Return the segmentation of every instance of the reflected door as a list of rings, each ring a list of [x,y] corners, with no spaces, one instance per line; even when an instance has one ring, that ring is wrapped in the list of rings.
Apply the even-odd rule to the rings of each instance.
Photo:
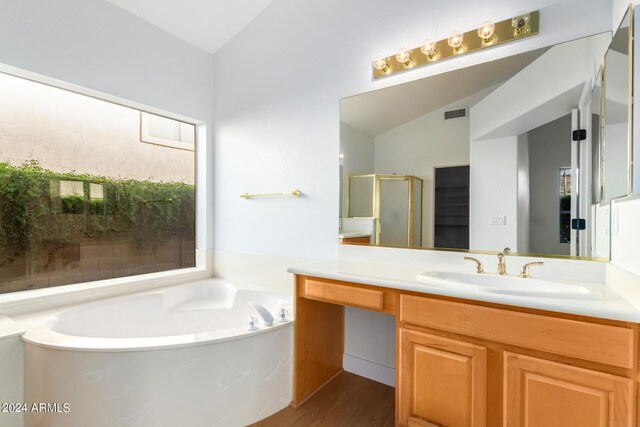
[[[409,225],[410,217],[410,193],[409,178],[380,178],[380,185],[379,209],[380,227],[379,243],[383,245],[400,246],[407,246],[409,243],[410,229]]]

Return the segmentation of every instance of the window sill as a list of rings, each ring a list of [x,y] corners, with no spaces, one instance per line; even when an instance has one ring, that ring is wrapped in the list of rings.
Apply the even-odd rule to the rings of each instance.
[[[211,263],[205,251],[196,250],[197,267],[175,270],[90,282],[4,294],[0,294],[0,313],[7,315],[17,315],[52,308],[58,306],[69,305],[102,298],[107,298],[170,285],[188,281],[204,279],[212,276]]]

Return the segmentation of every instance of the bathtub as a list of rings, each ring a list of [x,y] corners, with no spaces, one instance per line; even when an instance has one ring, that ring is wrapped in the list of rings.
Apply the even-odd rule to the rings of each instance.
[[[292,321],[280,322],[276,313],[283,309],[291,313],[291,296],[262,290],[242,290],[220,280],[209,279],[154,291],[79,305],[51,315],[25,333],[25,426],[101,426],[243,426],[262,419],[287,406],[291,402],[293,332]],[[247,319],[251,314],[258,315],[248,306],[250,301],[260,303],[275,315],[274,326],[267,326],[260,320],[256,331],[248,331]]]

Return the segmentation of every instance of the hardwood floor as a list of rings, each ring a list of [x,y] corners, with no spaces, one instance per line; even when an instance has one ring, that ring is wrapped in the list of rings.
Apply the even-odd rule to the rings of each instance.
[[[296,409],[290,407],[286,408],[266,419],[252,425],[251,427],[326,426],[336,427],[347,426],[394,426],[394,388],[347,372],[343,372],[300,407]]]

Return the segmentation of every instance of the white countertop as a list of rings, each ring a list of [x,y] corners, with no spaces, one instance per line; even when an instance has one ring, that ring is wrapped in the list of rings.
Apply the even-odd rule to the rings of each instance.
[[[0,339],[8,338],[23,335],[25,331],[22,327],[17,324],[10,318],[4,315],[0,315]]]
[[[640,309],[606,285],[593,283],[578,283],[599,290],[602,296],[598,299],[537,297],[495,293],[480,289],[450,289],[445,287],[431,285],[417,280],[417,275],[429,270],[436,271],[437,269],[418,265],[355,261],[349,260],[333,260],[288,268],[288,272],[296,274],[390,288],[430,294],[516,306],[607,319],[634,322],[640,322]]]

